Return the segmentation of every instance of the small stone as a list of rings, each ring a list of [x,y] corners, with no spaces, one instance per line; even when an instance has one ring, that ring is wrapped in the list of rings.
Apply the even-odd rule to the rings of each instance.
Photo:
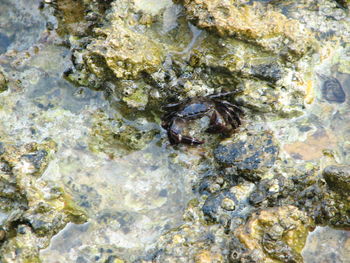
[[[221,203],[221,207],[226,210],[229,211],[233,211],[235,208],[235,203],[232,199],[226,198],[224,198]]]
[[[208,187],[208,191],[211,193],[214,193],[220,190],[221,188],[219,184],[215,183],[213,184],[212,184]]]

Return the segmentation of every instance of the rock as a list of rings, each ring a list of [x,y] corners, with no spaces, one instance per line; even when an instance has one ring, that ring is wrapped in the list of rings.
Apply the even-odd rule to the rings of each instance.
[[[241,226],[234,231],[234,237],[231,252],[231,258],[235,262],[244,262],[249,259],[255,262],[303,262],[302,256],[300,255],[301,251],[305,244],[308,233],[313,229],[313,221],[303,212],[292,206],[286,206],[284,207],[269,208],[255,212],[246,224]]]
[[[221,207],[225,210],[229,211],[233,211],[235,208],[235,204],[234,200],[233,200],[229,198],[225,197],[222,201],[221,203]]]
[[[7,90],[7,81],[4,74],[2,72],[0,67],[0,92],[2,92],[6,90]]]
[[[26,163],[22,165],[24,165],[28,167],[26,168],[31,170],[33,174],[41,174],[42,171],[40,171],[41,168],[45,168],[46,167],[45,162],[47,161],[46,158],[48,153],[44,150],[38,150],[21,156],[21,162]]]
[[[211,195],[206,201],[202,208],[203,212],[203,213],[207,218],[208,221],[213,221],[222,223],[223,225],[227,225],[229,219],[231,215],[231,210],[232,212],[235,208],[235,196],[229,191],[224,191],[216,195]]]
[[[144,262],[154,262],[159,263],[163,262],[200,263],[215,262],[219,263],[228,262],[229,246],[229,239],[221,225],[217,224],[205,225],[196,220],[202,220],[202,216],[198,205],[194,208],[190,208],[196,210],[193,222],[187,222],[179,227],[168,232],[161,236],[157,243],[157,247],[153,254],[150,261],[141,261]]]
[[[290,19],[285,16],[281,13],[277,12],[270,6],[265,6],[256,2],[251,5],[238,3],[238,1],[202,0],[183,0],[186,10],[188,19],[194,21],[198,27],[216,32],[222,37],[228,36],[247,41],[258,45],[267,50],[277,54],[279,53],[285,55],[290,59],[294,58],[298,58],[314,47],[314,38],[311,32],[296,20]]]
[[[344,103],[346,99],[346,95],[343,88],[341,84],[336,78],[328,76],[323,75],[319,75],[320,77],[324,82],[323,82],[321,90],[323,99],[324,99],[330,103],[340,103],[338,104]]]
[[[39,257],[39,248],[38,243],[39,241],[29,226],[23,224],[17,226],[16,231],[18,234],[14,237],[9,238],[3,245],[0,250],[0,261],[6,263],[24,263],[29,262],[36,263],[40,263],[41,261]],[[14,250],[16,253],[14,254]]]
[[[107,27],[96,30],[100,37],[90,43],[87,47],[87,51],[84,55],[85,62],[90,70],[99,77],[102,77],[111,72],[116,78],[129,79],[135,79],[140,77],[142,72],[150,74],[158,70],[164,58],[164,51],[162,45],[154,41],[143,34],[136,33],[130,29],[120,20],[116,19]]]
[[[220,72],[239,77],[252,78],[256,78],[274,83],[283,78],[285,74],[284,63],[278,55],[272,54],[261,50],[252,44],[229,38],[218,38],[213,35],[208,35],[200,45],[194,48],[191,57],[191,62],[193,66],[204,66],[209,67],[215,70],[217,76]]]
[[[92,151],[104,151],[109,154],[115,154],[122,149],[127,152],[144,149],[149,143],[160,131],[152,124],[148,123],[143,119],[136,120],[140,123],[136,126],[136,122],[132,125],[127,124],[122,119],[111,121],[108,117],[101,113],[96,113],[94,120],[93,126],[91,132],[91,139],[89,143],[89,146]]]
[[[348,8],[350,7],[350,0],[335,0],[341,7]]]
[[[200,250],[195,256],[195,263],[210,263],[215,262],[217,263],[224,262],[224,260],[221,254],[219,253],[212,253],[211,251],[207,250]]]
[[[1,243],[0,250],[0,261],[8,263],[17,262],[40,262],[39,257],[39,250],[49,245],[50,239],[69,222],[81,223],[86,220],[85,212],[75,204],[70,196],[66,194],[62,188],[52,183],[41,180],[38,178],[44,171],[47,166],[50,153],[55,150],[55,144],[49,140],[42,144],[31,143],[20,147],[16,147],[2,143],[0,159],[0,196],[0,203],[3,212],[3,216],[0,227]],[[13,251],[19,251],[14,256]]]
[[[350,166],[330,165],[332,166],[327,166],[323,171],[323,175],[329,187],[334,191],[341,194],[348,195],[350,194]]]
[[[214,151],[214,155],[217,162],[224,167],[232,167],[236,170],[238,175],[243,177],[251,181],[259,180],[263,175],[266,172],[273,166],[277,158],[279,150],[277,145],[271,133],[265,131],[261,132],[255,132],[253,133],[249,132],[235,135],[231,138],[221,143]]]
[[[222,224],[223,226],[228,227],[232,224],[232,220],[239,216],[243,218],[248,214],[251,208],[247,202],[248,198],[254,187],[255,186],[251,183],[246,182],[238,185],[233,186],[228,190],[223,190],[220,192],[209,196],[202,207],[202,210],[206,220],[210,222],[214,221]]]

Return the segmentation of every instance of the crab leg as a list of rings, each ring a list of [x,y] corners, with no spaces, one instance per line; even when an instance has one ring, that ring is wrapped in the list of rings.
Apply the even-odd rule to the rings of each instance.
[[[241,121],[239,117],[238,113],[231,108],[225,106],[224,108],[226,113],[227,111],[228,113],[228,114],[230,121],[231,125],[233,122],[237,128],[239,126],[241,125]]]
[[[220,113],[219,113],[215,110],[214,110],[212,115],[210,119],[209,127],[206,130],[206,132],[211,133],[216,133],[225,132],[227,129],[225,121],[222,117]]]
[[[183,143],[191,145],[196,145],[203,144],[204,142],[189,136],[183,135],[181,133],[181,128],[178,124],[177,122],[180,121],[181,123],[181,119],[174,118],[176,119],[173,119],[171,124],[167,130],[168,137],[171,144],[175,145],[181,143]]]
[[[169,140],[172,145],[176,145],[180,143],[183,143],[191,145],[196,145],[203,144],[204,142],[189,136],[181,135],[180,133],[176,133],[176,132],[170,129],[169,128],[167,135],[168,133],[168,136]]]
[[[241,114],[245,113],[237,106],[225,100],[223,100],[218,103],[221,104],[227,107],[227,108],[231,108],[235,110],[240,114]]]
[[[233,129],[237,128],[241,124],[240,120],[235,111],[231,110],[223,105],[217,108],[219,112],[225,120],[226,122],[226,124],[231,124],[231,125]]]

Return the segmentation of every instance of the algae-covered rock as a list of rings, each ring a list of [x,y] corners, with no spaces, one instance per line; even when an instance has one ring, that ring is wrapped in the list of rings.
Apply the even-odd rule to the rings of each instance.
[[[221,142],[214,152],[215,158],[219,164],[225,167],[232,167],[236,170],[238,174],[249,180],[255,181],[260,179],[274,164],[277,158],[279,150],[274,138],[271,133],[266,131],[262,132],[256,132],[238,133],[231,138]]]
[[[7,78],[6,80],[5,76],[1,70],[1,67],[0,70],[0,93],[6,90],[7,88]]]
[[[228,262],[229,250],[229,236],[225,234],[224,228],[220,225],[216,224],[212,225],[206,225],[201,222],[203,217],[200,208],[202,201],[192,200],[185,211],[186,223],[172,230],[160,237],[155,250],[148,256],[153,260],[147,260],[143,262],[172,262],[195,263],[203,263],[212,262],[221,263]]]
[[[239,4],[238,1],[202,0],[183,0],[186,9],[188,18],[193,21],[201,28],[217,32],[221,36],[229,36],[255,43],[266,50],[272,51],[277,54],[279,53],[285,55],[290,59],[304,55],[308,50],[314,47],[314,39],[311,32],[296,20],[289,19],[281,13],[275,11],[269,6],[264,6],[256,2],[252,5]]]
[[[7,238],[3,239],[0,248],[0,261],[5,263],[10,262],[40,262],[39,257],[39,250],[45,247],[49,244],[51,237],[64,227],[69,222],[83,223],[86,219],[85,212],[75,205],[69,195],[58,185],[44,181],[38,178],[44,171],[49,161],[51,155],[55,152],[56,144],[49,140],[41,144],[28,144],[21,147],[16,147],[12,145],[1,144],[0,161],[1,165],[0,176],[0,180],[1,212],[3,216],[0,227],[4,231]],[[19,252],[13,255],[13,251]]]
[[[313,222],[305,213],[292,206],[285,206],[287,207],[270,208],[254,213],[248,222],[235,230],[234,235],[237,239],[233,239],[231,251],[231,259],[235,262],[244,262],[249,259],[255,262],[303,262],[300,253],[305,244],[306,238],[309,232],[313,227]]]
[[[350,6],[350,0],[335,0],[339,5],[345,8],[349,8]]]
[[[106,67],[112,72],[116,78],[133,79],[140,77],[141,72],[150,74],[158,70],[164,58],[164,51],[162,45],[143,35],[135,32],[128,28],[122,20],[114,19],[108,27],[96,31],[101,36],[88,45],[85,57],[85,61],[90,70],[98,76],[103,77],[101,70]]]
[[[323,175],[326,181],[330,188],[336,192],[341,194],[348,195],[350,194],[350,166],[337,166],[333,165],[325,168],[323,172]]]
[[[147,123],[145,119],[140,119],[133,124],[133,125],[125,123],[122,119],[117,119],[112,120],[105,116],[101,113],[98,113],[94,116],[96,117],[91,134],[91,139],[89,143],[89,146],[92,151],[103,151],[109,154],[114,154],[123,150],[127,152],[144,149],[156,135],[160,132],[155,125]]]
[[[16,237],[10,238],[4,243],[0,249],[1,254],[0,257],[1,262],[8,263],[12,262],[15,263],[41,263],[39,255],[39,250],[43,245],[43,243],[39,241],[38,237],[34,233],[30,226],[23,224],[19,224],[15,229],[17,233]],[[12,252],[16,251],[16,253]]]

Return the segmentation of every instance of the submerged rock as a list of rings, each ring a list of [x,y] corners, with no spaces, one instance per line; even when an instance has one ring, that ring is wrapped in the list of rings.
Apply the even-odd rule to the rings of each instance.
[[[157,171],[158,167],[164,167],[164,161],[158,160],[149,166],[151,158],[141,151],[156,140],[160,129],[155,120],[159,111],[160,105],[194,96],[201,96],[222,91],[235,91],[234,101],[246,109],[247,121],[265,121],[273,126],[272,120],[299,116],[304,113],[304,98],[307,105],[313,102],[314,80],[314,66],[336,47],[310,57],[317,48],[316,40],[308,28],[319,30],[319,38],[330,29],[329,25],[343,16],[343,11],[333,8],[334,1],[310,2],[306,8],[311,20],[293,20],[298,16],[290,12],[291,1],[249,1],[182,0],[183,6],[169,1],[86,1],[77,1],[77,11],[81,12],[82,3],[105,3],[110,9],[101,15],[87,10],[84,19],[95,22],[80,25],[82,17],[73,17],[66,0],[59,7],[68,21],[60,20],[60,31],[72,33],[70,40],[73,51],[72,59],[76,70],[75,75],[67,71],[68,78],[85,86],[102,88],[110,101],[110,105],[118,110],[116,115],[93,116],[88,145],[90,151],[99,154],[103,151],[112,161],[119,154],[127,154],[126,158],[117,161],[129,163],[132,150],[139,154],[135,160],[147,163],[134,178],[145,177],[145,181],[155,183],[143,194],[128,197],[128,206],[141,210],[151,204],[156,211],[168,199],[174,199],[167,191],[158,189],[157,177],[164,181]],[[200,187],[201,202],[191,202],[184,213],[185,223],[165,233],[144,259],[145,262],[302,262],[300,251],[314,219],[317,223],[337,226],[349,226],[349,203],[337,189],[346,179],[342,176],[325,175],[327,183],[333,191],[329,191],[322,178],[317,178],[318,164],[308,170],[310,163],[298,167],[280,154],[279,145],[271,132],[253,129],[248,132],[239,131],[215,147],[213,165],[205,168],[211,171]],[[52,209],[52,204],[42,200],[40,191],[35,188],[38,203],[17,189],[23,187],[5,182],[3,191],[11,201],[14,219],[19,217],[17,233],[23,232],[27,240],[42,238],[50,237],[72,218],[65,211]],[[113,239],[116,244],[90,244],[81,250],[87,255],[77,257],[77,261],[118,262],[126,255],[138,256]],[[135,219],[127,213],[112,212],[101,213],[98,218],[112,234],[116,231],[124,232],[126,240],[130,232],[139,235],[137,225],[124,223]],[[35,184],[50,157],[49,150],[36,149],[22,155],[20,170],[29,172]],[[90,176],[80,187],[81,205],[94,212],[103,200],[103,196],[92,187]],[[190,157],[192,153],[212,159],[211,145],[189,149],[166,149],[163,143],[164,150],[161,154],[174,154],[174,162]],[[127,183],[124,179],[117,183],[120,190],[129,186],[135,193],[146,186],[142,181],[137,188],[133,179]],[[62,205],[66,195],[55,189],[47,191],[58,194],[54,204]],[[0,167],[4,173],[12,173],[12,162],[5,160]],[[38,248],[29,241],[25,241],[28,246],[34,260]],[[119,164],[115,165],[116,173],[128,175],[128,170],[118,170]],[[179,175],[180,181],[191,176],[190,171]],[[342,101],[341,91],[331,95],[338,101]],[[186,165],[195,170],[197,163],[186,160]],[[187,19],[193,20],[200,29],[188,25]],[[72,204],[73,217],[81,218]],[[148,200],[151,195],[157,195],[156,201]],[[325,27],[314,21],[327,21]],[[57,224],[51,219],[51,213],[58,220]],[[170,210],[179,204],[170,203]],[[332,19],[327,14],[327,9],[331,11]],[[296,5],[305,5],[297,0]],[[347,70],[345,60],[342,67]],[[182,157],[176,155],[183,150]],[[189,126],[189,131],[197,132]],[[20,248],[27,249],[22,243]]]
[[[39,259],[39,250],[49,245],[50,239],[69,222],[81,223],[85,221],[86,217],[83,211],[75,205],[70,196],[59,186],[52,183],[41,180],[37,177],[42,174],[46,167],[48,162],[48,155],[55,150],[55,144],[49,141],[42,145],[32,144],[28,144],[22,147],[17,147],[1,144],[0,161],[1,166],[0,175],[0,179],[1,213],[3,217],[0,226],[3,236],[0,247],[0,261],[5,263],[18,262],[41,262]],[[13,251],[18,251],[14,256]]]
[[[322,75],[320,75],[321,79],[324,81],[321,89],[322,95],[322,97],[326,100],[331,103],[344,103],[346,98],[346,95],[341,84],[340,83],[336,78]]]
[[[235,238],[231,245],[231,258],[232,262],[243,262],[247,261],[252,262],[303,262],[301,255],[301,251],[305,244],[307,235],[313,228],[313,222],[305,213],[292,206],[285,206],[287,207],[270,208],[254,213],[247,223],[236,229],[234,233]]]
[[[267,132],[246,132],[248,133],[238,134],[231,139],[224,141],[215,149],[214,154],[215,158],[219,164],[225,167],[233,167],[237,172],[237,174],[249,180],[254,181],[259,180],[274,164],[278,155],[279,149],[271,133]]]
[[[91,132],[91,138],[89,144],[90,149],[94,152],[98,152],[102,151],[108,154],[117,154],[121,149],[128,152],[144,149],[159,132],[158,127],[149,123],[144,119],[141,118],[136,120],[134,124],[127,124],[121,119],[116,119],[112,120],[101,113],[96,113],[93,126]]]

